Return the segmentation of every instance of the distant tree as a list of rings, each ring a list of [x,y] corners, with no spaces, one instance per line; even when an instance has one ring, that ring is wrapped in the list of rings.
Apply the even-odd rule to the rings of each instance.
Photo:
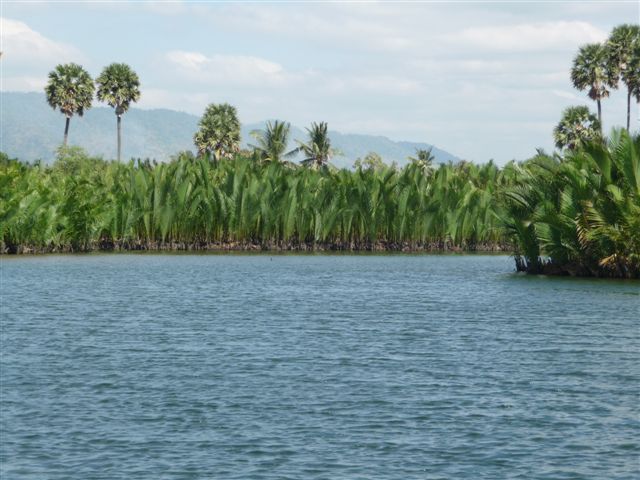
[[[222,158],[230,158],[240,150],[240,123],[237,114],[236,108],[226,103],[222,104],[210,104],[206,109],[199,123],[199,129],[194,136],[194,143],[200,155],[204,155],[207,153],[212,153],[217,161]]]
[[[354,167],[357,169],[362,169],[379,170],[387,167],[380,155],[374,152],[370,152],[362,159],[358,158],[354,163]]]
[[[138,76],[127,64],[121,63],[112,63],[104,69],[96,81],[98,87],[97,92],[97,96],[99,100],[105,102],[115,109],[115,113],[117,117],[117,160],[121,161],[121,120],[122,116],[128,109],[131,103],[139,101],[140,95],[140,84]]]
[[[613,70],[618,74],[617,82],[619,77],[627,88],[627,120],[626,127],[628,132],[630,128],[630,112],[631,98],[634,91],[640,93],[640,25],[623,24],[614,28],[609,38],[606,43],[607,57],[610,67]]]
[[[45,92],[48,104],[54,109],[58,109],[66,118],[64,134],[63,145],[67,145],[70,120],[75,113],[82,117],[85,110],[91,108],[92,101],[95,89],[93,81],[88,72],[80,65],[73,63],[68,64],[57,65],[54,70],[50,72],[48,76],[49,80],[45,88]]]
[[[608,97],[611,89],[617,88],[617,83],[618,73],[617,66],[608,62],[607,51],[602,44],[588,44],[581,47],[573,62],[573,66],[571,70],[571,80],[575,88],[582,91],[588,89],[588,97],[597,102],[598,120],[601,124],[602,120],[601,115],[601,100]]]
[[[435,157],[432,153],[433,146],[429,148],[427,149],[416,149],[415,156],[411,157],[407,157],[409,161],[417,165],[426,172],[432,171],[432,165]]]
[[[290,128],[290,124],[276,120],[275,122],[268,121],[264,130],[255,130],[251,132],[252,137],[256,139],[257,145],[250,145],[254,150],[257,157],[260,161],[265,163],[274,162],[278,163],[282,161],[288,144]]]
[[[587,142],[600,138],[600,124],[596,116],[589,111],[588,107],[584,106],[573,106],[565,109],[560,120],[553,133],[555,142],[557,148],[562,149],[567,148],[573,150]]]
[[[298,147],[288,154],[290,156],[301,151],[305,157],[301,162],[304,165],[319,168],[327,166],[332,156],[338,152],[331,147],[331,143],[328,134],[328,126],[326,122],[317,123],[313,122],[310,128],[307,128],[308,138],[307,142],[297,141]]]

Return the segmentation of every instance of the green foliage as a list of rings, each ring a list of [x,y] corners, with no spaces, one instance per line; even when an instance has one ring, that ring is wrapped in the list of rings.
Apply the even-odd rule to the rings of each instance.
[[[70,120],[75,113],[81,116],[91,107],[95,87],[92,78],[81,66],[73,63],[56,66],[54,70],[49,73],[49,80],[45,88],[45,92],[48,104],[55,110],[57,109],[65,115],[66,119],[63,144],[66,146],[67,142]]]
[[[598,140],[600,137],[600,124],[596,116],[590,113],[589,109],[585,106],[573,106],[565,109],[559,123],[554,129],[553,133],[556,146],[560,149],[575,149],[590,141]]]
[[[416,149],[416,153],[414,157],[407,157],[411,162],[417,164],[419,168],[420,168],[427,173],[430,173],[432,169],[432,165],[435,158],[432,152],[432,148],[427,149]]]
[[[250,133],[257,140],[257,145],[251,145],[260,161],[265,163],[274,162],[281,162],[285,154],[289,140],[290,124],[285,122],[276,121],[274,122],[267,122],[265,130],[255,130]]]
[[[199,129],[194,136],[194,143],[200,155],[213,154],[216,160],[224,158],[232,158],[234,154],[238,152],[240,148],[240,123],[238,119],[236,108],[228,104],[210,104],[206,109],[199,123]]]
[[[593,100],[598,101],[609,96],[610,88],[617,88],[618,66],[608,61],[607,51],[602,44],[588,44],[581,47],[576,57],[575,57],[571,71],[571,79],[574,86],[579,90],[587,90],[588,96]]]
[[[97,88],[97,98],[115,109],[116,115],[120,116],[129,109],[131,103],[139,100],[141,95],[140,90],[140,84],[138,76],[127,64],[121,63],[112,63],[103,69],[103,70],[96,80]]]
[[[633,138],[624,130],[616,130],[606,142],[599,141],[589,142],[561,158],[540,155],[521,165],[513,166],[515,172],[513,185],[501,192],[506,211],[502,222],[517,246],[517,261],[519,269],[535,273],[556,273],[572,275],[610,276],[628,278],[640,278],[640,137]]]
[[[354,163],[354,169],[366,169],[381,170],[387,167],[380,155],[374,152],[369,152],[363,159],[358,158]]]
[[[477,165],[466,162],[442,165],[428,174],[418,162],[399,169],[372,161],[372,167],[349,170],[302,168],[279,162],[260,163],[242,155],[212,163],[206,158],[180,153],[169,164],[135,160],[125,164],[89,157],[77,148],[61,149],[53,167],[25,164],[5,156],[0,157],[0,232],[3,251],[81,251],[103,248],[144,249],[167,248],[224,248],[236,245],[290,249],[371,249],[378,248],[473,249],[483,245],[514,245],[518,268],[529,272],[640,278],[640,140],[619,129],[605,142],[587,142],[562,156],[550,156],[540,151],[537,156],[523,163],[510,163],[501,169],[492,163]]]
[[[429,178],[413,164],[399,170],[385,165],[353,171],[346,170],[301,168],[278,162],[260,163],[241,156],[212,163],[207,158],[181,154],[168,163],[132,162],[125,164],[86,157],[82,151],[67,149],[52,167],[29,166],[13,161],[0,165],[0,184],[5,185],[1,207],[4,250],[30,248],[47,251],[111,248],[175,248],[204,248],[208,245],[257,245],[267,248],[335,248],[339,249],[404,248],[472,248],[483,243],[495,245],[502,241],[495,212],[497,207],[491,201],[500,178],[500,171],[493,165],[459,167],[455,165],[443,165]]]
[[[328,134],[328,126],[326,122],[317,123],[313,122],[310,128],[307,128],[308,140],[307,142],[298,141],[298,147],[290,154],[296,154],[301,151],[305,157],[301,162],[303,165],[310,166],[317,169],[329,166],[330,158],[338,152],[331,147],[331,143]]]
[[[72,117],[75,114],[82,116],[91,106],[95,89],[93,81],[88,72],[80,65],[73,63],[57,65],[54,70],[49,73],[49,80],[45,88],[45,93],[49,104],[54,110],[57,109],[68,118]]]

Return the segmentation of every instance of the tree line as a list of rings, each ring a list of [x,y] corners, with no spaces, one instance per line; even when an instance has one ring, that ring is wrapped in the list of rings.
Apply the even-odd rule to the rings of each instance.
[[[28,164],[3,156],[0,160],[0,248],[6,253],[109,250],[170,250],[251,249],[278,250],[513,251],[517,269],[529,273],[640,278],[640,139],[619,128],[607,139],[590,142],[560,155],[541,152],[525,162],[511,162],[501,168],[490,162],[482,165],[465,162],[434,165],[416,161],[400,168],[371,161],[354,169],[309,168],[276,161],[256,162],[252,154],[239,153],[213,162],[211,155],[180,154],[167,163],[137,160],[124,163],[89,157],[77,148],[62,149],[54,165]]]
[[[263,130],[253,131],[250,149],[240,149],[240,125],[236,109],[228,104],[209,104],[193,137],[198,154],[183,151],[166,164],[153,161],[110,162],[87,156],[81,149],[64,147],[52,166],[19,162],[4,155],[0,156],[0,248],[2,252],[164,249],[397,250],[512,250],[518,270],[534,273],[640,278],[640,136],[630,133],[630,99],[640,100],[640,33],[638,25],[616,26],[606,43],[581,46],[570,73],[573,84],[598,103],[597,117],[586,107],[569,107],[553,133],[559,151],[550,155],[540,150],[535,157],[523,162],[511,162],[501,168],[492,163],[477,165],[467,162],[434,166],[432,152],[420,149],[404,168],[386,164],[375,152],[357,160],[353,170],[335,169],[329,161],[338,153],[331,145],[326,122],[311,123],[305,141],[297,140],[290,150],[290,124],[280,121],[268,122]],[[120,156],[120,118],[140,96],[138,76],[125,64],[111,64],[94,82],[83,68],[70,63],[56,67],[46,88],[48,102],[66,115],[65,144],[70,118],[90,108],[94,93],[114,108],[118,119],[118,160]],[[627,129],[614,129],[608,138],[602,134],[600,102],[621,82],[627,87]],[[301,154],[300,164],[291,160]]]
[[[627,89],[626,108],[626,130],[630,131],[631,103],[632,97],[640,103],[640,24],[623,24],[614,28],[605,42],[582,45],[573,61],[570,76],[572,85],[580,91],[586,91],[589,98],[597,103],[597,115],[590,112],[587,106],[572,106],[565,109],[560,121],[554,130],[554,138],[557,148],[575,149],[582,143],[602,137],[602,113],[601,102],[610,96],[611,89],[618,89],[621,83]]]

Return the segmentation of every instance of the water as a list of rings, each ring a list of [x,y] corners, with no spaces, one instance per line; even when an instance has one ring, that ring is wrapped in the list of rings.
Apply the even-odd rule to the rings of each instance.
[[[9,479],[476,479],[638,479],[640,474],[640,283],[523,277],[513,274],[512,260],[502,256],[395,256],[95,255],[2,258],[1,401],[1,479]]]

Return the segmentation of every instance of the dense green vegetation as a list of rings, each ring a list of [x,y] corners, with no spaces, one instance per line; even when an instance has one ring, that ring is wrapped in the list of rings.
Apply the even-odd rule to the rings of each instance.
[[[4,248],[10,251],[21,249],[82,251],[97,248],[195,248],[256,247],[289,249],[328,248],[342,249],[474,247],[483,243],[495,245],[503,240],[492,205],[494,190],[503,180],[505,173],[492,164],[478,166],[468,163],[444,166],[427,176],[417,163],[400,170],[386,166],[380,169],[339,170],[327,167],[317,169],[276,162],[258,162],[240,155],[218,161],[183,153],[168,164],[134,160],[126,164],[86,157],[75,149],[62,150],[54,166],[28,165],[5,159],[0,170],[2,238]]]
[[[336,169],[330,161],[337,152],[330,140],[326,122],[311,123],[306,141],[296,140],[297,148],[287,152],[291,125],[280,121],[268,122],[264,131],[251,132],[257,143],[248,150],[240,150],[240,122],[235,108],[227,103],[208,105],[193,139],[198,153],[182,152],[167,163],[133,160],[125,164],[89,157],[80,149],[63,146],[54,165],[28,164],[3,156],[0,160],[0,248],[7,253],[64,251],[190,249],[370,250],[513,250],[518,270],[532,273],[640,278],[640,136],[629,134],[629,105],[632,96],[640,100],[640,27],[631,24],[615,28],[607,43],[584,45],[576,55],[571,73],[572,83],[598,103],[597,117],[585,106],[567,108],[553,133],[559,152],[551,156],[540,150],[533,159],[499,168],[492,163],[477,165],[463,161],[434,166],[432,150],[418,149],[405,168],[389,165],[374,151],[355,162],[354,170]],[[65,145],[70,117],[89,108],[94,87],[91,79],[81,67],[70,63],[53,70],[46,92],[49,104],[66,115]],[[120,117],[140,95],[137,75],[125,64],[111,64],[97,80],[99,98],[115,108],[118,119],[118,156],[120,151]],[[606,139],[601,130],[601,102],[621,80],[627,87],[627,129],[617,129]],[[299,153],[305,158],[298,164],[285,160]]]
[[[376,163],[351,170],[326,167],[311,168],[278,162],[259,162],[251,155],[218,160],[183,153],[167,164],[133,160],[127,164],[86,157],[79,149],[63,149],[53,166],[29,165],[4,157],[0,166],[0,236],[4,252],[43,251],[83,251],[101,249],[226,249],[447,250],[492,250],[514,248],[517,268],[526,272],[640,278],[640,139],[618,129],[608,140],[588,143],[561,156],[541,153],[524,163],[510,163],[501,169],[491,163],[480,165],[463,162],[432,167],[418,160],[401,169]]]

